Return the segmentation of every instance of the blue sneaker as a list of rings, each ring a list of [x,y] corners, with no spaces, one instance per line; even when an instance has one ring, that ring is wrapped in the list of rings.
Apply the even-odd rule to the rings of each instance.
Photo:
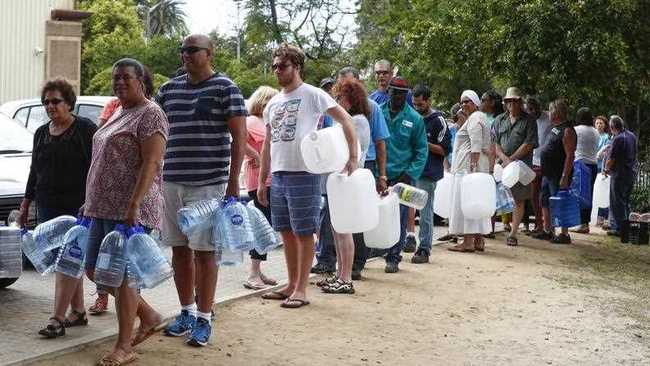
[[[211,326],[208,320],[202,318],[198,318],[189,338],[186,343],[192,346],[198,347],[207,345],[211,334]]]
[[[177,316],[174,322],[167,326],[164,332],[165,336],[170,336],[179,337],[187,334],[191,332],[195,325],[197,320],[195,316],[190,315],[190,313],[186,310],[182,310],[180,315]]]

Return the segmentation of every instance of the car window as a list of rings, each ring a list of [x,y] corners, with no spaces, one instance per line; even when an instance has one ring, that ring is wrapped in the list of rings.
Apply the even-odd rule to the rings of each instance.
[[[82,104],[78,105],[78,113],[77,111],[78,116],[87,118],[94,122],[96,125],[100,114],[101,114],[102,108],[102,107],[94,105],[85,104]]]
[[[29,117],[27,123],[27,128],[30,132],[34,133],[40,126],[48,122],[49,119],[46,112],[44,107],[41,105],[37,105],[39,106],[34,106],[30,108]]]
[[[29,113],[29,107],[25,107],[20,109],[19,109],[14,116],[14,119],[20,122],[24,125],[26,124]]]
[[[0,133],[0,154],[6,153],[27,152],[31,152],[33,143],[33,135],[29,132],[17,122],[7,116],[0,114],[0,129],[3,133]]]

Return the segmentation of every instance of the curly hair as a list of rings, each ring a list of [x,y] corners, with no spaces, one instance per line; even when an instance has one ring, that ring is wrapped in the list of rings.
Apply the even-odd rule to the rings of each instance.
[[[290,61],[294,66],[298,66],[300,69],[300,74],[302,75],[304,70],[305,56],[304,52],[298,47],[284,42],[278,48],[274,50],[272,56],[273,58],[278,57],[285,61]]]
[[[599,115],[595,117],[593,121],[594,126],[595,128],[596,121],[599,120],[603,121],[605,126],[604,132],[608,134],[610,133],[609,129],[609,125],[608,118],[602,115]]]
[[[333,89],[333,95],[338,99],[343,97],[347,98],[351,105],[349,112],[352,115],[363,114],[366,118],[370,118],[371,111],[365,88],[361,82],[355,79],[350,79],[342,82],[338,82]]]
[[[48,92],[59,91],[63,99],[69,106],[71,111],[73,111],[75,106],[76,100],[76,95],[73,87],[66,79],[61,77],[56,78],[51,80],[46,81],[41,91],[41,103],[44,103],[45,98],[45,94]]]

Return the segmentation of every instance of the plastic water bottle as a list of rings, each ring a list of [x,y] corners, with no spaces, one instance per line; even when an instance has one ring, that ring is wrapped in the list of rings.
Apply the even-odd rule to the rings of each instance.
[[[279,242],[275,233],[262,211],[255,207],[253,201],[250,201],[247,205],[248,213],[254,236],[254,244],[253,248],[260,254],[264,254],[278,246]]]
[[[167,259],[154,239],[143,231],[145,230],[140,226],[128,228],[127,237],[128,237],[126,255],[129,261],[128,266],[134,276],[136,285],[146,288],[153,288],[166,280],[172,276],[173,271]],[[132,282],[128,283],[131,287]]]
[[[0,278],[17,278],[21,275],[22,271],[21,235],[21,230],[16,227],[0,227]]]
[[[228,247],[224,247],[220,249],[220,255],[218,256],[217,265],[224,266],[236,266],[242,264],[244,259],[244,251],[238,250],[232,250]]]
[[[66,234],[64,238],[64,244],[59,254],[55,267],[55,271],[74,278],[80,278],[83,274],[87,248],[88,231],[91,221],[89,218],[81,218],[77,220],[77,225],[73,226]]]
[[[63,246],[63,240],[65,235],[73,226],[77,224],[77,218],[69,215],[63,215],[39,224],[35,229],[33,233],[33,238],[41,248],[49,251]]]
[[[127,262],[124,249],[126,238],[126,227],[122,224],[117,224],[112,232],[107,234],[101,243],[97,259],[95,271],[95,283],[110,287],[120,287],[123,281]]]
[[[220,200],[216,199],[209,199],[196,202],[180,209],[177,214],[177,220],[180,230],[186,235],[205,230],[211,228],[214,223],[213,219],[216,212],[220,210]]]
[[[397,194],[401,204],[420,210],[426,205],[428,198],[428,193],[423,190],[404,183],[399,183],[392,187],[392,191]]]
[[[215,225],[223,225],[224,242],[222,247],[227,247],[233,250],[247,251],[253,247],[254,237],[251,227],[247,209],[242,203],[237,201],[234,197],[230,197],[224,204],[219,216],[220,218]]]
[[[45,244],[45,242],[38,242],[33,239],[33,231],[28,231],[24,229],[21,234],[22,246],[22,250],[25,255],[30,261],[38,273],[45,275],[53,271],[57,256],[51,251],[44,248],[41,244]]]

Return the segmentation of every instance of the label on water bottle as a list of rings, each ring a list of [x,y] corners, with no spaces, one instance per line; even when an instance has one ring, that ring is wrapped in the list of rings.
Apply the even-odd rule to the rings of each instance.
[[[98,269],[108,270],[109,266],[111,257],[111,255],[107,253],[100,253],[97,258],[96,267]]]
[[[236,214],[231,217],[231,223],[238,226],[242,224],[243,222],[243,218],[241,215],[237,214]]]
[[[405,187],[402,190],[401,199],[406,202],[411,202],[412,196],[414,192],[413,190]]]
[[[73,246],[68,249],[68,260],[77,263],[81,263],[83,254],[81,248],[76,245]]]

